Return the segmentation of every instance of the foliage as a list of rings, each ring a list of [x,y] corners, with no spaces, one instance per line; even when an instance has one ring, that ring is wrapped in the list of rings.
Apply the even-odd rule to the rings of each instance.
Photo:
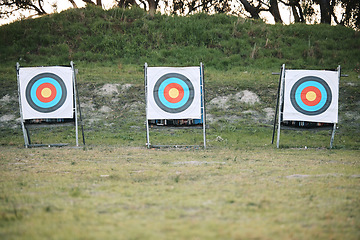
[[[283,62],[294,68],[306,66],[313,68],[335,67],[340,64],[345,69],[354,69],[359,63],[359,35],[355,31],[339,26],[328,26],[324,25],[306,26],[295,24],[289,26],[275,25],[267,25],[260,21],[247,20],[222,14],[217,14],[212,16],[205,14],[197,14],[186,17],[157,15],[151,21],[143,10],[136,8],[129,10],[116,8],[106,11],[96,7],[89,6],[84,9],[71,9],[59,14],[54,14],[35,19],[13,23],[0,28],[0,55],[4,62],[18,62],[26,64],[36,64],[67,63],[70,59],[76,61],[122,61],[123,63],[142,64],[147,61],[153,64],[181,65],[196,64],[201,61],[210,66],[225,70],[234,66],[247,67],[253,65],[261,65],[266,68],[278,68],[279,64]]]
[[[360,30],[360,2],[356,0],[342,0],[341,2],[341,6],[345,9],[344,15],[343,13],[341,20],[337,22],[346,26],[352,26],[358,30]]]
[[[319,18],[321,23],[332,24],[339,24],[359,30],[360,5],[358,0],[334,0],[332,1],[322,0],[225,0],[170,0],[115,0],[117,7],[122,9],[127,8],[141,8],[148,12],[149,17],[153,18],[157,10],[161,10],[162,13],[171,14],[179,14],[183,16],[200,12],[209,14],[220,13],[232,14],[238,16],[246,16],[252,19],[269,19],[259,14],[264,13],[270,13],[276,23],[283,23],[283,18],[282,14],[286,11],[290,11],[287,13],[295,19],[291,20],[296,23],[302,22],[311,24],[316,23]],[[53,3],[46,0],[41,0],[37,1],[31,0],[2,0],[0,3],[0,16],[13,16],[15,12],[19,12],[38,15],[47,14],[43,6],[52,4],[53,11],[56,11],[57,3]],[[102,0],[81,0],[88,5],[102,7]],[[72,4],[74,8],[78,8],[75,0],[67,0]],[[315,10],[318,7],[320,11]]]
[[[26,10],[31,12],[35,12],[35,14],[40,15],[42,15],[47,14],[43,7],[45,3],[44,0],[1,0],[0,3],[0,17],[8,17],[18,11],[22,11]]]

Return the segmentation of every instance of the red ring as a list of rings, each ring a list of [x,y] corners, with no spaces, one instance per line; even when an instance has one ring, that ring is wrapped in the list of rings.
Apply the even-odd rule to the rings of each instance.
[[[301,99],[304,104],[308,106],[314,106],[318,104],[321,100],[322,96],[320,90],[317,88],[313,86],[309,86],[309,87],[304,88],[302,92],[301,93]],[[306,94],[311,91],[315,92],[316,96],[316,97],[313,101],[309,101],[306,97]]]
[[[56,89],[54,85],[50,83],[43,83],[37,88],[36,93],[37,98],[42,102],[47,103],[47,102],[51,102],[56,96]],[[51,91],[51,95],[48,97],[43,97],[41,93],[41,91],[45,88],[49,88]]]
[[[175,103],[179,102],[183,99],[184,95],[184,89],[179,84],[175,83],[171,83],[167,85],[164,90],[164,96],[167,101],[171,103]],[[173,98],[169,95],[169,91],[174,88],[175,88],[179,91],[179,95],[175,98]]]

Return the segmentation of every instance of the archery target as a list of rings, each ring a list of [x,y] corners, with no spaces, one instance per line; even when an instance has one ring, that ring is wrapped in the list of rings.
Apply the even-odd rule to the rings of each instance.
[[[54,111],[60,108],[64,103],[66,99],[67,95],[65,83],[63,81],[60,77],[54,74],[50,73],[41,73],[32,78],[29,82],[26,88],[25,95],[26,93],[26,100],[33,109],[40,112],[45,113],[49,113]]]
[[[338,108],[338,72],[333,71],[297,70],[286,70],[285,75],[284,110],[283,120],[307,121],[318,122],[326,122],[335,123],[337,122]]]
[[[148,119],[173,119],[196,118],[201,118],[201,104],[200,81],[200,67],[176,68],[168,68],[152,67],[147,69],[148,76],[147,107],[147,115]]]
[[[73,118],[73,90],[72,69],[69,67],[42,67],[40,68],[20,68],[19,72],[20,86],[21,102],[23,117],[23,119],[61,118]]]
[[[324,112],[328,109],[331,104],[332,98],[332,93],[330,88],[328,84],[322,79],[318,77],[312,76],[307,76],[302,78],[295,83],[291,89],[290,94],[290,99],[293,106],[296,110],[306,115],[316,115],[320,114]]]
[[[193,101],[194,97],[194,88],[191,82],[188,78],[181,74],[175,73],[170,73],[162,76],[156,83],[154,87],[153,94],[154,99],[156,103],[160,108],[166,112],[171,113],[179,113],[184,111],[190,106]]]

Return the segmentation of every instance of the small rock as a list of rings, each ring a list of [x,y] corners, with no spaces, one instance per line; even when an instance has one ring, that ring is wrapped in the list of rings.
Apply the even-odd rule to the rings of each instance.
[[[221,136],[217,136],[215,140],[219,142],[220,142],[224,140]]]
[[[115,94],[119,93],[118,88],[119,85],[120,87],[120,84],[105,84],[100,90],[101,93],[105,95],[111,95],[115,93]]]
[[[121,90],[124,91],[125,91],[132,87],[132,84],[125,84],[121,86]]]
[[[246,103],[252,105],[260,102],[258,95],[248,90],[244,90],[244,91],[239,92],[235,94],[235,98],[236,98],[238,102]]]
[[[229,107],[228,103],[229,97],[230,96],[221,96],[217,97],[213,99],[209,102],[209,104],[217,107],[223,109],[228,109]]]
[[[0,117],[0,122],[7,122],[11,121],[15,119],[15,116],[10,114],[8,115],[4,115]]]
[[[99,110],[100,112],[107,113],[112,111],[112,109],[110,107],[106,106],[102,106]]]

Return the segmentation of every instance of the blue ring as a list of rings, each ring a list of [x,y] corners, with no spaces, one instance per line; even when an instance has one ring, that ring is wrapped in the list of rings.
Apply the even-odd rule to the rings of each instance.
[[[62,94],[62,90],[60,85],[57,81],[52,78],[46,77],[45,77],[38,80],[33,84],[31,88],[30,93],[31,98],[36,105],[43,108],[49,108],[55,106],[61,99]],[[48,83],[52,84],[55,88],[57,92],[55,97],[52,101],[48,102],[42,102],[37,98],[36,93],[37,90],[40,85],[44,83]]]
[[[192,103],[194,99],[194,88],[190,80],[185,76],[181,74],[177,73],[169,73],[160,77],[157,81],[154,86],[153,93],[154,100],[158,107],[164,111],[170,113],[179,113],[185,111]],[[180,102],[176,103],[171,103],[166,100],[164,94],[164,90],[167,85],[173,83],[177,83],[184,88],[184,97]]]
[[[303,114],[312,116],[320,114],[324,112],[328,109],[331,104],[332,100],[332,93],[330,88],[328,84],[322,79],[318,77],[312,76],[307,76],[298,80],[292,87],[290,93],[290,99],[291,103],[295,109],[299,112]],[[314,106],[308,106],[302,102],[301,97],[301,92],[304,88],[309,86],[313,86],[318,88],[322,94],[320,102]]]
[[[32,78],[28,83],[25,90],[25,96],[28,103],[34,110],[40,112],[45,113],[49,113],[55,111],[61,107],[67,99],[67,95],[66,86],[64,82],[58,75],[51,73],[40,73]],[[42,84],[47,82],[54,85],[57,91],[55,98],[49,103],[44,103],[39,100],[36,96],[36,89]]]
[[[296,89],[295,96],[296,101],[300,108],[304,109],[306,111],[317,111],[319,110],[325,105],[327,97],[327,94],[326,90],[323,85],[318,82],[314,81],[308,81],[298,85],[300,86]],[[319,103],[313,106],[309,106],[305,104],[304,103],[301,99],[301,92],[307,87],[309,87],[310,86],[314,87],[320,90],[321,95],[321,99]]]
[[[167,107],[170,108],[178,108],[184,105],[188,100],[190,95],[188,86],[185,83],[185,82],[180,79],[171,77],[167,79],[160,84],[158,93],[160,101]],[[181,101],[180,101],[176,103],[172,103],[166,100],[165,96],[164,95],[164,91],[167,85],[171,84],[172,83],[176,83],[180,85],[183,89],[184,91],[184,95]]]

